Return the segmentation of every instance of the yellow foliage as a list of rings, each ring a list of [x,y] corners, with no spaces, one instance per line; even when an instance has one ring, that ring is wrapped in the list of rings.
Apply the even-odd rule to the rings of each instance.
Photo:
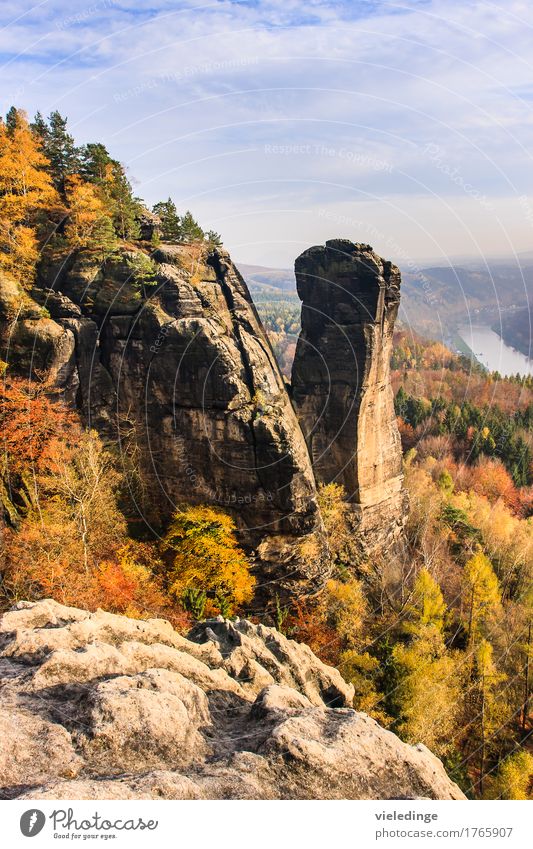
[[[469,560],[464,567],[463,578],[463,600],[467,618],[467,630],[471,641],[478,639],[482,633],[483,628],[488,618],[500,607],[501,595],[499,583],[489,560],[480,548]]]
[[[347,648],[356,647],[361,637],[364,621],[368,613],[367,603],[362,590],[360,582],[353,578],[348,581],[330,580],[327,584],[323,596],[322,602],[326,607],[328,624],[334,628],[338,637]]]
[[[396,696],[400,707],[401,717],[398,729],[402,737],[410,743],[422,742],[437,754],[442,755],[452,748],[454,735],[458,721],[462,696],[462,685],[455,656],[447,652],[441,635],[435,627],[427,626],[417,639],[407,646],[397,644],[392,652],[401,672],[401,677]]]
[[[77,175],[73,175],[67,178],[65,187],[67,200],[69,207],[69,220],[64,232],[69,244],[81,247],[90,247],[93,233],[96,224],[102,219],[109,216],[109,211],[96,186],[89,182],[85,182]]]
[[[438,584],[425,567],[419,573],[415,582],[413,593],[413,598],[411,610],[411,615],[419,626],[432,625],[436,627],[438,631],[442,632],[447,608],[440,588]]]
[[[218,601],[224,599],[228,602],[230,608],[241,605],[252,598],[255,580],[250,573],[250,566],[244,552],[238,545],[235,538],[235,523],[229,515],[218,509],[204,506],[185,508],[175,514],[164,540],[165,549],[172,552],[173,563],[169,576],[169,592],[180,599],[187,588],[204,590]]]
[[[40,149],[40,142],[32,132],[24,113],[18,110],[15,127],[10,131],[4,123],[0,124],[0,266],[11,273],[28,289],[32,285],[39,252],[34,218],[37,212],[58,202],[58,196],[46,167],[50,164]]]
[[[349,541],[350,536],[347,521],[348,505],[345,500],[345,491],[342,485],[335,483],[320,485],[318,492],[318,502],[330,549],[333,559],[339,558],[343,553]]]
[[[533,780],[533,755],[523,750],[519,750],[510,755],[502,761],[491,784],[487,797],[492,798],[514,800],[526,800],[531,798],[531,788]]]

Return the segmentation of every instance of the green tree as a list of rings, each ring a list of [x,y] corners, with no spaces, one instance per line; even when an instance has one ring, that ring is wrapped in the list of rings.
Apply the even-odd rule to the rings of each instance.
[[[49,126],[44,138],[44,151],[50,162],[50,171],[55,186],[60,192],[64,192],[66,178],[79,170],[79,153],[72,136],[67,132],[67,118],[63,117],[58,111],[53,111],[49,117]]]
[[[110,201],[113,212],[113,221],[116,233],[123,240],[140,238],[140,231],[138,220],[142,207],[141,202],[133,196],[131,184],[122,165],[114,161],[108,169],[108,177],[104,184],[104,189]]]
[[[114,161],[110,156],[105,146],[101,143],[89,143],[81,147],[80,154],[80,176],[87,181],[92,182],[98,185],[102,185],[106,179],[108,172],[108,166],[112,166]]]
[[[205,233],[205,239],[210,245],[214,247],[218,247],[222,246],[222,238],[215,230],[210,230]]]
[[[205,237],[204,231],[193,217],[191,212],[187,210],[181,219],[181,224],[180,228],[181,232],[181,239],[186,242],[202,241]]]
[[[177,212],[176,206],[170,196],[167,201],[162,201],[155,204],[152,211],[161,219],[161,236],[164,241],[173,242],[181,240],[181,227],[180,218]]]

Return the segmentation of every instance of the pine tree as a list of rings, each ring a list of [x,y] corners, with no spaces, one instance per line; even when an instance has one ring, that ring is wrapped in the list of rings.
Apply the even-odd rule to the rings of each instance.
[[[222,246],[223,242],[222,241],[222,237],[216,231],[210,230],[205,233],[205,239],[210,245],[214,247],[218,247]]]
[[[15,106],[11,106],[6,115],[6,126],[9,132],[13,132],[17,125],[21,111],[16,108]]]
[[[108,166],[113,165],[114,161],[110,156],[105,146],[101,143],[88,143],[80,148],[80,175],[83,179],[101,186],[106,180],[108,173]]]
[[[86,180],[97,185],[102,191],[107,199],[116,233],[122,239],[135,239],[139,237],[139,230],[138,219],[141,209],[141,204],[139,200],[133,197],[132,188],[125,171],[124,167],[110,156],[105,146],[100,143],[89,143],[81,149],[81,161],[80,174]]]
[[[181,237],[181,223],[175,204],[169,196],[168,201],[162,201],[155,204],[152,210],[161,220],[161,236],[163,240],[169,242],[180,241]]]
[[[202,241],[205,237],[204,232],[189,210],[188,209],[181,219],[181,239],[185,242],[189,242]]]
[[[38,111],[35,115],[33,122],[31,122],[30,127],[33,133],[40,138],[44,146],[48,138],[49,132],[49,128],[47,123],[42,114]]]
[[[73,137],[67,131],[67,118],[62,117],[58,111],[53,111],[49,117],[49,128],[44,140],[44,150],[50,162],[50,168],[55,186],[60,191],[64,193],[65,179],[79,170],[80,163],[78,150],[75,145]]]
[[[113,208],[113,221],[116,232],[121,239],[137,239],[140,235],[138,220],[142,208],[139,200],[133,197],[132,188],[122,164],[114,162],[107,168],[107,178],[104,184],[104,188]]]

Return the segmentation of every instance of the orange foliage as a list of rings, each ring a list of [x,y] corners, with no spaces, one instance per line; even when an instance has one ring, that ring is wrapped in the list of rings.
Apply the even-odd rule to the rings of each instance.
[[[520,504],[520,499],[518,491],[508,471],[500,460],[482,457],[475,466],[469,469],[469,478],[470,488],[479,495],[484,495],[492,504],[501,498],[514,512],[519,512]]]
[[[0,427],[2,434],[2,445],[4,457],[9,469],[17,473],[30,466],[34,466],[39,470],[57,447],[57,440],[76,441],[81,431],[77,417],[66,405],[53,396],[53,387],[46,383],[39,384],[16,378],[7,378],[0,386]]]
[[[39,139],[31,132],[25,113],[18,110],[14,127],[10,129],[1,121],[0,126],[0,265],[15,276],[27,289],[31,286],[39,251],[35,219],[38,212],[49,206],[57,206],[59,199],[50,175],[46,169],[50,163],[41,151]]]

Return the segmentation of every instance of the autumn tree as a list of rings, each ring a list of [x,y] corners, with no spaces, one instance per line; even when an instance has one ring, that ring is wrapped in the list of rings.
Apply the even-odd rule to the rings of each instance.
[[[40,247],[37,229],[39,215],[48,207],[58,203],[58,197],[47,169],[49,163],[41,148],[41,141],[31,130],[25,114],[19,110],[10,110],[9,120],[0,125],[0,266],[12,273],[25,288],[30,288],[33,282]]]
[[[494,660],[493,646],[483,637],[477,646],[475,651],[471,685],[468,692],[468,712],[470,721],[468,726],[469,736],[468,742],[474,762],[478,764],[479,777],[477,783],[479,794],[483,795],[489,745],[495,743],[494,734],[504,721],[505,715],[505,705],[499,697],[498,686],[506,677],[499,671]]]
[[[461,679],[457,655],[448,651],[444,637],[444,626],[447,610],[440,587],[427,569],[423,568],[419,573],[414,584],[411,603],[408,607],[402,629],[410,638],[407,643],[399,642],[393,649],[392,656],[397,668],[398,683],[393,700],[397,707],[398,715],[397,730],[409,742],[420,741],[442,756],[453,749],[452,740],[458,722],[461,700]]]
[[[347,556],[347,550],[352,536],[348,524],[348,518],[349,506],[345,500],[346,496],[345,491],[342,485],[333,482],[328,484],[322,484],[318,490],[318,502],[326,533],[331,554],[333,560],[341,560]]]
[[[227,612],[251,600],[255,581],[250,572],[250,565],[242,549],[238,546],[235,536],[235,523],[229,515],[216,508],[199,506],[183,508],[174,515],[164,540],[164,547],[171,557],[171,567],[168,575],[169,591],[176,599],[182,599],[188,589],[204,590],[214,606]]]
[[[444,621],[447,609],[442,592],[437,582],[426,568],[422,568],[415,581],[410,609],[410,620],[416,629],[426,626],[433,626],[439,634],[443,634]]]
[[[438,755],[445,755],[453,746],[453,738],[457,728],[460,711],[462,688],[457,658],[448,651],[437,627],[428,625],[420,629],[411,642],[406,645],[399,643],[394,647],[393,657],[398,669],[399,682],[394,697],[398,710],[397,731],[408,742],[422,742]]]
[[[500,606],[501,596],[500,585],[489,560],[480,548],[469,560],[464,567],[463,580],[463,600],[466,617],[466,625],[469,643],[477,642],[483,634],[487,621]]]
[[[514,800],[524,800],[531,799],[531,790],[533,779],[533,755],[523,750],[517,750],[505,758],[500,764],[494,776],[490,782],[487,798]]]
[[[65,190],[69,211],[69,216],[65,231],[65,236],[69,245],[75,247],[89,248],[100,251],[104,257],[113,251],[116,243],[109,208],[98,189],[92,183],[84,182],[77,174],[66,179]]]

